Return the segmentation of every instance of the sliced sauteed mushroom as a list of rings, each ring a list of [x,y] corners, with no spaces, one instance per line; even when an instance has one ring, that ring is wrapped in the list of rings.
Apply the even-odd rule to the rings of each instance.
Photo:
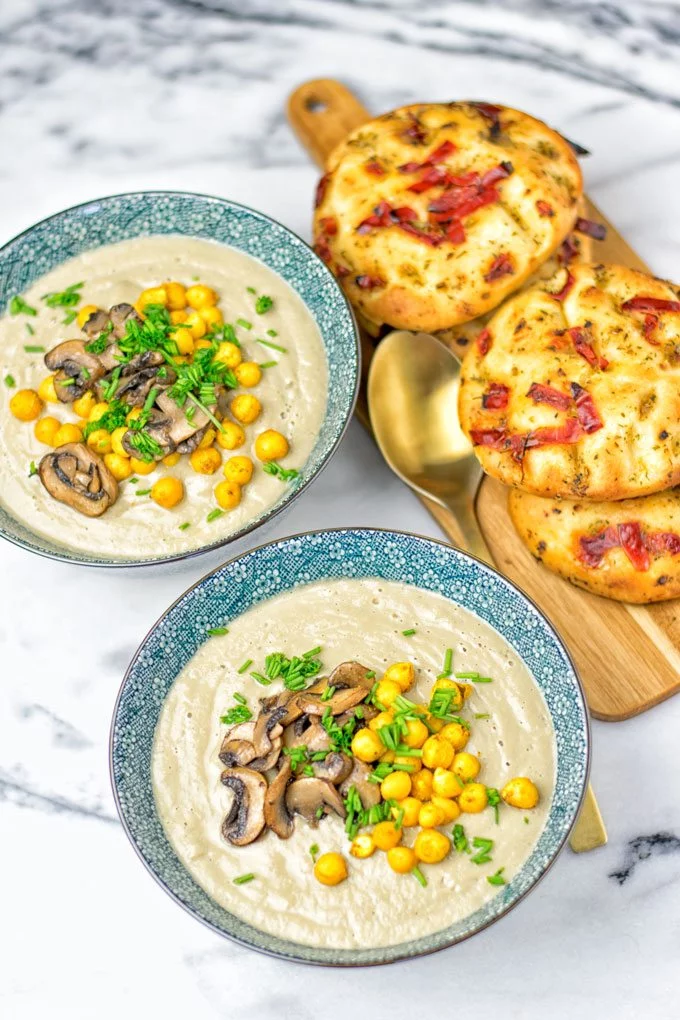
[[[334,686],[337,690],[343,688],[350,688],[363,687],[368,693],[373,685],[373,679],[366,674],[371,673],[367,667],[356,661],[346,661],[338,665],[331,673],[328,681],[330,686]]]
[[[379,785],[368,780],[373,770],[368,765],[356,758],[353,758],[353,766],[349,775],[340,786],[340,792],[343,797],[347,796],[351,787],[355,788],[362,802],[363,808],[367,810],[377,805],[381,799],[381,794]]]
[[[116,500],[118,495],[118,483],[101,458],[84,443],[71,443],[64,445],[45,455],[40,462],[38,470],[43,485],[53,497],[89,517],[97,517],[104,513]]]
[[[116,397],[135,407],[142,407],[152,388],[164,388],[175,382],[177,377],[175,372],[165,365],[164,359],[160,352],[152,351],[147,351],[136,356],[123,367],[119,384],[116,391]]]
[[[102,309],[98,309],[92,312],[81,328],[90,341],[95,340],[104,330],[108,329],[110,322],[110,316]]]
[[[220,760],[229,767],[245,765],[255,757],[255,751],[253,745],[253,733],[255,725],[255,721],[248,721],[237,725],[231,728],[224,737],[219,754]]]
[[[284,745],[290,748],[305,746],[310,753],[318,752],[324,750],[330,750],[330,737],[318,718],[311,721],[308,716],[304,716],[287,728],[284,734]]]
[[[264,807],[267,784],[265,779],[256,772],[246,768],[230,768],[221,773],[221,782],[233,791],[234,797],[231,808],[222,825],[222,836],[234,845],[241,846],[251,843],[259,836],[265,826]]]
[[[231,729],[225,736],[219,754],[220,759],[227,766],[247,766],[251,769],[260,772],[267,771],[275,766],[281,750],[283,729],[280,723],[286,712],[286,707],[282,706],[269,713],[262,711],[256,720],[239,724]]]
[[[189,402],[181,408],[167,392],[162,392],[157,399],[157,404],[169,419],[169,434],[179,453],[191,453],[197,448],[209,423],[209,419],[201,409]]]
[[[378,709],[371,705],[362,702],[361,705],[355,708],[335,717],[335,722],[339,727],[343,727],[348,722],[352,720],[357,720],[358,725],[365,725],[379,714]],[[357,711],[361,714],[357,715]]]
[[[320,817],[333,811],[343,819],[347,816],[344,804],[335,786],[327,780],[309,777],[295,780],[288,786],[285,799],[289,814],[301,814],[314,828],[318,823]]]
[[[169,435],[170,424],[168,418],[158,408],[151,408],[147,421],[144,427],[144,432],[157,442],[160,450],[155,453],[155,459],[159,460],[175,451],[175,445]],[[139,434],[138,430],[130,427],[122,437],[122,444],[125,450],[132,456],[140,456],[136,443],[136,438]]]
[[[325,779],[337,786],[341,783],[352,773],[353,761],[352,757],[341,752],[330,751],[323,760],[312,762],[311,766],[317,778]]]
[[[122,339],[126,334],[128,322],[133,320],[141,323],[143,321],[141,317],[134,307],[128,303],[120,303],[111,307],[109,313],[109,317],[113,327],[113,336],[117,339]]]
[[[294,820],[286,805],[286,792],[292,773],[290,758],[283,755],[283,761],[277,775],[270,783],[266,792],[264,807],[264,816],[266,825],[275,832],[280,839],[287,839],[292,835],[294,828]]]
[[[362,687],[348,688],[338,690],[328,699],[324,700],[323,695],[303,693],[299,697],[298,702],[303,711],[307,714],[321,716],[328,710],[335,716],[348,711],[363,701],[367,693],[366,689]]]
[[[104,369],[98,357],[86,351],[84,340],[69,340],[57,345],[45,355],[44,362],[49,370],[55,372],[54,384],[56,395],[61,402],[68,403],[80,398],[86,391],[91,389],[104,373]]]

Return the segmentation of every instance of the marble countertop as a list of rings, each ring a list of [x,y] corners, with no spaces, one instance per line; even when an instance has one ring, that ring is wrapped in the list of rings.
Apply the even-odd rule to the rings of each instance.
[[[149,625],[181,591],[220,560],[209,556],[169,572],[128,574],[81,570],[43,560],[4,544],[0,551],[0,830],[3,836],[0,1014],[10,1020],[142,1017],[271,1020],[339,1020],[351,1008],[374,1020],[409,1014],[445,1018],[462,1009],[476,1020],[583,1016],[667,1020],[678,1016],[680,933],[680,697],[624,724],[594,724],[593,782],[609,827],[609,846],[580,858],[566,851],[539,890],[502,922],[466,944],[419,961],[352,973],[300,967],[258,956],[218,938],[176,907],[149,878],[133,853],[115,816],[107,774],[109,717],[124,668]],[[594,153],[584,164],[589,193],[659,275],[680,276],[680,9],[677,4],[642,0],[467,0],[97,0],[5,0],[0,9],[0,241],[59,208],[98,196],[138,188],[182,188],[223,195],[260,207],[308,237],[310,196],[317,175],[286,126],[284,103],[289,90],[306,77],[339,76],[376,112],[416,99],[478,98],[515,105],[544,118]],[[384,466],[372,442],[355,423],[329,469],[276,529],[275,535],[326,525],[381,525],[438,535],[436,524]]]

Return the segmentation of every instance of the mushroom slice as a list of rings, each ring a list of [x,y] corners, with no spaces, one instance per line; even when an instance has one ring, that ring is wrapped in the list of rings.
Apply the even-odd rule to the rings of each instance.
[[[355,788],[361,800],[364,809],[367,810],[377,805],[381,799],[380,785],[369,781],[372,769],[365,763],[354,757],[352,770],[340,785],[340,792],[343,797],[347,796],[351,787]]]
[[[98,309],[92,312],[83,325],[82,330],[91,342],[95,339],[105,330],[109,327],[110,323],[109,315],[103,309]]]
[[[286,806],[290,814],[301,814],[313,827],[317,826],[322,810],[324,815],[334,812],[344,819],[346,815],[345,806],[335,786],[325,779],[307,777],[298,779],[291,783],[286,792]]]
[[[109,313],[109,317],[113,327],[113,336],[117,339],[121,339],[126,335],[128,322],[132,320],[142,323],[142,318],[133,306],[128,303],[120,303],[111,307]]]
[[[355,720],[358,726],[365,726],[368,722],[379,714],[378,709],[371,705],[363,703],[355,708],[335,717],[335,723],[342,728],[349,721]],[[356,708],[360,708],[361,716],[356,715]]]
[[[156,408],[152,408],[149,413],[149,417],[143,431],[158,443],[161,451],[156,454],[155,459],[159,460],[175,451],[175,445],[169,435],[169,420],[163,413]],[[139,452],[135,445],[135,437],[139,432],[133,428],[129,428],[124,434],[121,441],[124,448],[131,456],[139,457]]]
[[[243,766],[248,764],[257,755],[253,746],[253,733],[255,725],[255,721],[249,721],[237,725],[231,728],[224,737],[219,754],[220,759],[227,767]]]
[[[313,769],[316,777],[327,780],[336,786],[343,782],[349,776],[352,771],[353,765],[353,758],[341,752],[332,751],[327,754],[325,759],[310,763]]]
[[[321,716],[328,710],[335,716],[348,711],[364,700],[368,692],[364,687],[349,687],[335,692],[330,699],[322,700],[322,695],[305,693],[300,695],[298,702],[303,711],[307,714]]]
[[[370,672],[367,667],[356,661],[346,661],[338,665],[332,672],[329,678],[329,686],[333,686],[337,689],[363,687],[367,692],[371,690],[374,681],[365,675]]]
[[[256,755],[261,756],[269,754],[272,749],[272,743],[282,735],[283,729],[281,722],[287,711],[286,706],[275,707],[272,712],[261,711],[255,723],[252,740]]]
[[[286,790],[292,774],[290,759],[286,756],[276,776],[270,783],[265,795],[264,812],[265,823],[280,839],[289,839],[294,829],[294,821],[286,805]]]
[[[287,727],[301,717],[303,713],[297,702],[297,692],[285,690],[277,695],[261,699],[260,702],[263,711],[270,712],[281,707],[286,707],[286,713],[279,721],[282,727]]]
[[[157,399],[157,405],[165,414],[170,421],[169,432],[170,437],[177,446],[178,452],[182,453],[193,452],[200,442],[209,423],[209,419],[201,409],[192,404],[184,408],[179,406],[175,400],[166,392],[162,392]],[[189,420],[186,415],[186,410],[189,410],[189,406],[194,407],[194,412]]]
[[[84,443],[71,443],[64,445],[45,455],[40,462],[38,470],[42,484],[53,497],[89,517],[99,517],[116,501],[118,494],[118,483],[101,458]]]
[[[256,772],[246,768],[233,768],[222,771],[221,782],[233,791],[234,797],[231,807],[222,824],[222,836],[236,846],[244,846],[254,841],[261,833],[265,826],[264,805],[267,788],[266,780]]]
[[[134,358],[123,370],[116,392],[116,397],[134,407],[142,407],[152,388],[156,387],[160,389],[168,385],[167,372],[159,378],[160,365],[163,361],[155,361],[156,352],[147,352]],[[176,376],[173,372],[173,377],[171,381],[175,382]]]
[[[70,403],[79,398],[88,390],[92,389],[97,381],[104,375],[104,369],[98,357],[85,350],[85,342],[81,340],[65,341],[53,348],[45,355],[44,362],[49,370],[57,373],[54,380],[55,392],[61,402]]]
[[[319,720],[315,718],[310,722],[309,717],[305,716],[291,727],[287,727],[284,737],[284,745],[291,748],[305,746],[310,753],[330,750],[330,739],[327,732]],[[296,732],[295,728],[304,720],[309,724],[305,728],[299,727]]]

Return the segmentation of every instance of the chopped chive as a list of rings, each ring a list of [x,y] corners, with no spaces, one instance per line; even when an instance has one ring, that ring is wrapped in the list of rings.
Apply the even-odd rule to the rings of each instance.
[[[236,320],[236,324],[241,327],[247,330],[252,329],[252,323],[244,319],[240,318]]]
[[[11,388],[16,386],[16,380],[12,375],[8,373],[4,378],[4,382],[7,387]]]
[[[419,867],[413,868],[411,873],[413,876],[424,889],[427,885],[427,881],[425,877],[421,871]]]
[[[402,631],[402,635],[408,637],[412,636],[416,634],[416,630],[415,628],[412,628]]]
[[[63,320],[62,319],[62,324],[66,325],[70,325],[75,320],[77,316],[77,312],[74,310],[70,310],[72,311],[67,312]]]
[[[263,363],[259,363],[260,369],[267,369],[272,367],[276,367],[279,363],[276,361],[268,361]]]
[[[278,477],[283,482],[287,482],[296,478],[299,476],[299,472],[295,469],[286,469],[274,461],[269,461],[263,465],[264,472],[274,477]]]
[[[222,636],[228,634],[228,628],[222,627],[218,627],[214,628],[209,628],[206,632],[211,636]]]
[[[37,316],[37,310],[31,306],[20,296],[18,295],[12,297],[9,304],[9,309],[10,315],[15,316],[19,314],[24,314],[32,316]]]
[[[505,885],[506,881],[502,876],[504,869],[502,866],[495,874],[491,876],[487,876],[487,882],[492,885],[497,886]]]
[[[315,815],[316,819],[319,820],[324,817],[325,811],[323,806],[321,806],[316,810]]]
[[[47,349],[43,346],[37,345],[24,345],[24,351],[28,353],[42,353]]]
[[[272,680],[260,673],[256,672],[251,672],[249,675],[253,677],[256,681],[262,685],[267,686],[271,684]]]
[[[32,336],[35,335],[35,331],[32,325],[28,322],[24,323],[26,331]]]
[[[502,803],[499,791],[495,788],[487,787],[487,795],[488,803],[494,810],[496,824],[499,824],[499,805]]]
[[[32,477],[38,473],[38,470],[36,466],[34,461],[31,461],[29,467],[29,471],[28,478]]]
[[[247,292],[252,294],[256,294],[257,292],[255,288],[249,286],[249,287],[246,288]]]
[[[524,816],[523,820],[525,824],[529,824],[530,822],[528,816]]]
[[[248,873],[237,877],[233,879],[233,884],[240,885],[247,883],[253,880],[255,877],[254,873]]]
[[[315,861],[316,856],[319,852],[319,847],[317,843],[310,845],[309,851],[313,861]]]
[[[272,298],[266,295],[261,295],[257,300],[255,306],[256,313],[261,315],[270,310],[273,306],[273,302]]]
[[[134,495],[141,496],[147,495],[152,491],[150,487],[146,489],[141,489],[136,491]]]
[[[491,859],[490,853],[495,841],[479,837],[475,837],[472,842],[473,847],[477,848],[478,852],[471,858],[471,862],[478,865],[489,862]]]
[[[475,713],[474,719],[487,719],[491,718],[491,717],[490,713]]]
[[[139,481],[138,477],[133,477],[129,480],[131,484],[135,484]]]
[[[275,344],[269,341],[257,337],[257,342],[262,345],[278,351],[282,353],[288,353],[288,349],[280,345]]]
[[[243,705],[247,704],[245,697],[239,693],[235,693],[233,696],[235,701]]]
[[[481,675],[477,672],[460,672],[455,674],[456,679],[469,680],[473,680],[479,677]]]
[[[224,511],[218,508],[215,508],[207,515],[206,520],[209,523],[216,519],[220,517],[224,514]]]
[[[271,338],[278,336],[278,334],[277,330],[273,329],[268,329],[266,332],[268,336],[273,337]]]
[[[455,851],[466,853],[470,853],[470,847],[462,825],[456,824],[452,831],[454,845]]]
[[[327,686],[321,696],[321,701],[329,701],[332,697],[335,692],[335,687],[331,685]]]
[[[250,665],[252,665],[253,659],[247,659],[241,666],[238,670],[238,674],[242,674],[246,672]]]
[[[316,646],[316,647],[302,654],[302,658],[305,659],[311,658],[319,654],[322,650],[322,646]]]
[[[315,774],[313,767],[310,765],[306,765],[303,769],[303,774],[308,777],[313,778]]]
[[[190,526],[190,522],[184,522],[178,526],[179,530],[183,531],[189,528]]]
[[[450,676],[452,671],[453,653],[453,648],[447,648],[445,653],[441,676],[446,677]]]
[[[375,678],[376,674],[376,672],[371,670],[367,672],[366,671],[365,678],[367,679],[371,679]]]

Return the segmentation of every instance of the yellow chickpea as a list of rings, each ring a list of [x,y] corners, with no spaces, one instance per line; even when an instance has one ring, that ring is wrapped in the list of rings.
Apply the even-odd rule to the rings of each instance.
[[[215,306],[206,306],[198,310],[198,313],[208,329],[211,330],[222,325],[224,320],[221,311]]]
[[[147,305],[152,304],[167,306],[168,298],[166,287],[162,286],[153,287],[143,290],[138,299],[137,305],[144,309]]]
[[[43,408],[43,404],[37,392],[31,389],[21,389],[10,399],[10,412],[18,419],[25,422],[33,421],[38,418]]]
[[[185,323],[188,316],[186,310],[182,309],[178,309],[170,311],[170,320],[173,325],[179,325]]]
[[[81,429],[77,425],[70,423],[64,423],[55,433],[52,440],[54,447],[59,447],[71,443],[77,443],[82,442],[83,436]]]
[[[242,352],[239,346],[229,341],[224,341],[218,345],[214,360],[224,363],[228,368],[235,369],[242,363]]]
[[[401,694],[401,688],[394,681],[388,680],[381,680],[376,687],[375,698],[378,703],[386,708],[391,707],[394,702]]]
[[[253,362],[241,362],[235,369],[235,375],[239,385],[248,388],[252,388],[260,383],[262,376],[262,371],[257,363]]]
[[[431,798],[433,790],[433,774],[428,768],[424,768],[411,777],[412,792],[413,796],[418,798],[422,801],[426,801]]]
[[[106,429],[96,429],[90,433],[86,441],[88,446],[95,452],[102,456],[112,451],[112,444],[111,435]]]
[[[122,426],[115,429],[111,434],[111,446],[114,453],[121,457],[129,457],[130,455],[122,444],[122,439],[128,430],[127,426]]]
[[[207,428],[199,444],[199,449],[204,449],[212,446],[215,440],[217,430],[212,426]]]
[[[380,757],[380,762],[385,762],[390,764],[394,763],[396,755],[394,751],[386,750]]]
[[[372,836],[367,833],[356,835],[352,843],[349,851],[352,856],[363,859],[370,857],[374,852],[376,848]]]
[[[142,408],[137,407],[132,409],[126,416],[126,420],[128,423],[132,422],[138,418],[141,414]]]
[[[187,318],[185,321],[185,327],[190,330],[192,335],[195,340],[201,339],[205,334],[207,330],[206,324],[200,315],[199,312],[194,310],[188,314]]]
[[[171,509],[181,502],[184,496],[184,486],[180,479],[170,476],[166,476],[155,482],[151,490],[151,498],[160,506],[167,509]]]
[[[130,463],[131,471],[136,475],[150,475],[156,468],[156,462],[152,460],[148,462],[135,457],[130,457]]]
[[[279,432],[273,429],[269,429],[259,434],[255,442],[255,454],[261,461],[266,462],[283,458],[289,453],[289,444],[286,438]]]
[[[186,295],[186,289],[181,283],[172,281],[163,285],[166,293],[166,299],[167,307],[172,311],[184,310],[187,302]]]
[[[331,852],[320,855],[314,866],[314,876],[320,883],[329,886],[334,886],[345,880],[348,876],[347,866],[343,857],[339,853]]]
[[[368,763],[372,762],[378,759],[384,750],[384,746],[376,733],[364,726],[354,734],[351,745],[352,754],[361,761]]]
[[[179,463],[181,456],[177,451],[173,453],[169,454],[162,458],[162,463],[168,467],[172,467]]]
[[[387,851],[394,847],[401,841],[402,835],[401,829],[397,829],[393,821],[386,820],[378,823],[374,828],[372,833],[372,837],[376,847],[384,851]]]
[[[90,414],[97,404],[96,398],[90,390],[83,394],[83,395],[73,402],[72,406],[75,413],[80,417],[87,420]]]
[[[436,805],[430,801],[422,803],[418,818],[418,824],[423,828],[433,828],[444,824],[445,820],[444,812]]]
[[[400,687],[402,692],[406,692],[413,684],[415,677],[415,671],[411,662],[398,662],[389,666],[384,674],[383,679],[396,682]]]
[[[50,402],[59,403],[54,384],[54,375],[49,375],[42,380],[38,388],[38,396],[45,402]]]
[[[116,480],[122,481],[130,477],[132,473],[131,462],[128,456],[122,456],[117,453],[114,452],[105,454],[104,461]]]
[[[384,800],[401,800],[407,797],[411,791],[411,778],[408,773],[400,771],[396,771],[385,777],[380,786],[381,793]]]
[[[222,448],[228,450],[233,450],[241,447],[246,442],[246,434],[243,428],[239,425],[230,421],[222,421],[222,430],[217,433],[217,444]]]
[[[388,864],[392,870],[399,874],[409,874],[417,864],[417,858],[413,849],[405,846],[396,846],[391,848],[387,852],[387,860]]]
[[[181,356],[187,356],[193,354],[194,350],[194,338],[192,333],[189,329],[182,325],[173,331],[172,335],[172,339],[176,345],[178,351]]]
[[[422,761],[423,765],[431,769],[439,767],[446,769],[450,766],[454,758],[454,751],[452,746],[446,741],[436,735],[428,738],[425,742],[422,749],[423,750]]]
[[[528,777],[515,777],[506,784],[501,791],[501,798],[509,805],[518,808],[528,810],[533,809],[539,803],[539,792],[535,784]]]
[[[37,421],[34,427],[34,434],[37,440],[47,445],[54,445],[54,438],[62,423],[54,417],[50,416],[45,416]]]
[[[413,796],[409,796],[397,802],[397,807],[392,809],[392,816],[396,819],[401,811],[403,811],[402,820],[402,827],[411,827],[417,824],[420,810],[422,803],[419,799]]]
[[[98,306],[91,304],[86,304],[78,312],[76,319],[77,325],[82,329],[86,322],[87,322],[91,315],[98,311]]]
[[[233,398],[230,404],[230,409],[233,416],[240,422],[244,424],[251,424],[259,417],[262,407],[259,400],[254,396],[250,394],[240,394]]]
[[[443,825],[456,820],[461,815],[461,810],[456,800],[437,796],[433,796],[430,802],[440,809],[444,816],[444,820]]]
[[[217,301],[217,294],[212,288],[200,284],[196,284],[188,288],[186,292],[186,301],[188,305],[197,310],[210,306],[216,305]]]
[[[390,710],[377,713],[379,714],[369,721],[368,725],[370,729],[376,732],[381,728],[390,725],[394,720],[394,715]]]
[[[402,735],[401,742],[409,747],[416,749],[421,748],[429,736],[429,730],[423,721],[418,719],[410,719],[406,721],[406,733]]]
[[[452,769],[454,773],[464,780],[467,781],[475,779],[479,773],[482,765],[477,757],[464,751],[456,753],[453,759]]]
[[[214,447],[202,449],[198,447],[190,456],[190,463],[193,470],[200,474],[211,475],[215,473],[220,466],[221,462],[221,456],[218,450]]]
[[[472,782],[465,785],[463,790],[458,799],[458,803],[461,811],[468,813],[479,813],[487,807],[488,801],[487,789],[484,784]]]
[[[463,749],[467,744],[470,736],[470,732],[468,728],[460,723],[454,722],[445,725],[438,735],[453,746],[454,750],[459,751]]]
[[[414,853],[418,860],[424,863],[431,864],[439,863],[446,857],[449,852],[451,847],[451,843],[448,837],[444,834],[431,828],[421,831],[416,837],[414,843]]]
[[[219,505],[222,509],[229,510],[233,509],[239,505],[241,500],[241,487],[235,482],[225,480],[217,484],[214,490],[215,497]]]
[[[460,685],[456,682],[448,678],[439,678],[432,687],[432,695],[435,691],[444,690],[451,692],[451,699],[448,706],[448,711],[453,712],[457,711],[462,708],[464,700],[463,694]]]
[[[252,478],[254,466],[252,460],[246,456],[233,456],[228,459],[224,465],[223,470],[225,477],[228,481],[236,482],[242,486],[247,485]]]
[[[395,755],[394,760],[394,764],[399,765],[406,766],[410,775],[418,773],[422,769],[422,764],[419,757],[407,755]]]
[[[97,402],[93,404],[87,417],[89,422],[95,422],[107,412],[109,408],[109,404],[106,402]],[[141,409],[136,407],[137,415],[141,413]]]
[[[439,797],[450,798],[457,797],[463,789],[464,785],[457,775],[452,771],[442,768],[436,768],[434,772],[433,781],[433,793]]]

